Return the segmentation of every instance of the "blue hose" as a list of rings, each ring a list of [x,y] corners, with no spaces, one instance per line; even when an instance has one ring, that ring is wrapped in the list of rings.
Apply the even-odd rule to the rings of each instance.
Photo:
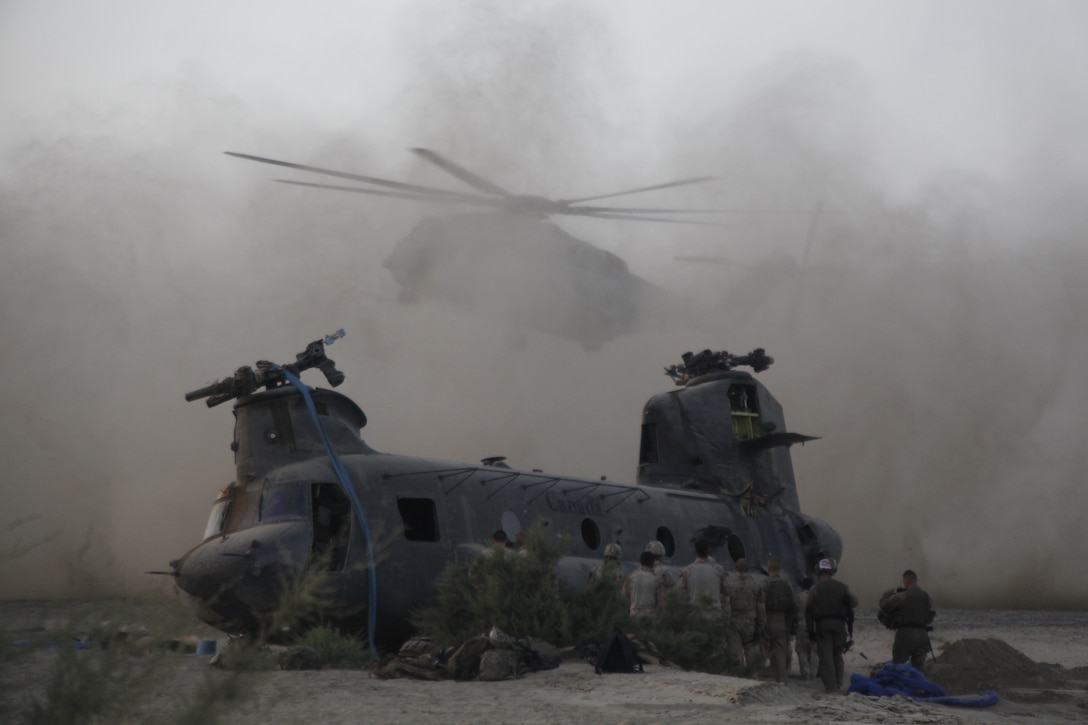
[[[376,632],[376,566],[370,529],[361,505],[346,470],[334,452],[322,425],[309,389],[296,375],[285,369],[281,368],[286,378],[301,394],[320,435],[326,451],[341,486],[351,502],[353,512],[363,531],[368,559],[368,605],[367,610],[368,644],[372,656],[377,660],[378,654],[374,644]]]

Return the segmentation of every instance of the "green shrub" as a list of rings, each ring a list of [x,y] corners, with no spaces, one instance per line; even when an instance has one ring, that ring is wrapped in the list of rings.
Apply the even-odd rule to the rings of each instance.
[[[610,577],[596,577],[588,582],[584,588],[565,587],[562,596],[564,607],[564,641],[569,644],[585,642],[601,642],[616,631],[627,632],[633,631],[628,602],[622,596],[621,583]]]
[[[451,561],[438,584],[436,605],[415,611],[410,619],[419,632],[442,645],[451,645],[488,631],[493,626],[514,637],[532,636],[551,642],[562,641],[564,616],[554,569],[560,557],[559,547],[547,544],[542,528],[534,527],[527,531],[525,554],[505,549],[496,549],[473,560],[468,566],[459,561]]]
[[[738,656],[729,648],[729,616],[727,611],[711,612],[705,604],[691,604],[684,592],[674,589],[667,594],[665,608],[653,620],[637,622],[635,631],[641,639],[652,641],[661,655],[669,661],[685,669],[718,674],[724,673],[739,674],[736,670]]]
[[[311,648],[317,652],[325,666],[337,668],[358,669],[365,668],[372,660],[371,654],[364,641],[349,635],[333,627],[322,625],[307,630],[298,640],[296,644]]]

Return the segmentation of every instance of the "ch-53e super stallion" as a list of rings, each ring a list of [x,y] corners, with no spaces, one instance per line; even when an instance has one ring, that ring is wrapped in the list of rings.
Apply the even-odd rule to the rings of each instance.
[[[665,369],[679,388],[653,396],[643,409],[635,483],[573,478],[549,472],[511,468],[499,457],[472,464],[377,452],[359,436],[367,417],[353,401],[334,390],[304,386],[298,375],[317,367],[333,388],[344,380],[325,350],[343,331],[309,344],[293,363],[278,366],[265,360],[185,396],[188,401],[205,397],[209,407],[234,399],[235,478],[215,500],[203,541],[170,565],[177,587],[190,596],[199,618],[228,633],[260,633],[281,603],[286,583],[319,560],[331,586],[322,612],[327,619],[358,628],[365,621],[371,642],[394,643],[407,633],[409,612],[432,602],[437,581],[450,559],[477,556],[494,531],[502,528],[512,540],[523,528],[541,524],[549,537],[566,537],[570,548],[557,564],[559,576],[575,585],[583,585],[608,543],[620,544],[630,571],[649,540],[661,541],[668,560],[686,564],[694,539],[706,538],[716,559],[728,569],[741,556],[758,563],[775,554],[794,582],[812,573],[820,558],[841,558],[841,538],[829,525],[800,511],[789,446],[812,438],[787,431],[781,406],[764,386],[740,365],[759,373],[774,361],[761,348],[742,356],[708,350],[683,354],[683,363]]]

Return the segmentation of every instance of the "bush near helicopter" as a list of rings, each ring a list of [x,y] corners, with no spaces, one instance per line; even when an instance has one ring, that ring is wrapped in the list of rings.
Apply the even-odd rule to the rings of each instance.
[[[343,332],[312,342],[291,364],[280,366],[264,361],[186,395],[187,400],[206,398],[209,407],[234,399],[235,478],[215,500],[203,541],[170,565],[177,588],[189,596],[200,619],[229,633],[265,633],[295,580],[320,561],[328,589],[321,613],[326,620],[356,628],[365,618],[370,643],[397,643],[408,631],[408,614],[433,601],[436,583],[449,561],[479,556],[494,530],[503,529],[512,540],[524,528],[540,524],[550,537],[568,539],[571,550],[557,563],[559,577],[576,586],[584,585],[606,544],[618,543],[624,552],[623,569],[633,570],[647,541],[661,541],[669,563],[687,563],[694,539],[707,539],[716,558],[728,568],[741,556],[756,564],[776,554],[793,582],[813,573],[818,559],[842,556],[841,537],[827,524],[800,511],[789,446],[812,438],[787,431],[781,406],[762,383],[736,367],[744,365],[761,372],[774,361],[760,348],[742,357],[708,350],[683,356],[683,363],[665,369],[680,389],[652,396],[643,409],[636,483],[581,479],[509,467],[500,456],[472,464],[381,453],[369,447],[359,435],[367,417],[355,403],[337,391],[303,386],[297,375],[316,366],[334,388],[344,379],[324,350]]]
[[[229,151],[234,157],[357,182],[358,186],[279,179],[282,183],[422,202],[483,208],[491,210],[424,219],[395,247],[384,263],[400,288],[401,302],[411,302],[421,296],[504,320],[516,326],[580,342],[586,350],[595,350],[611,339],[652,325],[661,316],[668,316],[681,307],[665,290],[634,274],[620,257],[575,237],[546,220],[554,216],[719,226],[717,222],[646,215],[667,215],[732,213],[722,209],[635,208],[589,205],[585,202],[704,182],[714,177],[700,176],[606,194],[554,200],[536,196],[514,194],[430,150],[416,147],[413,152],[476,190],[471,193],[418,185]]]

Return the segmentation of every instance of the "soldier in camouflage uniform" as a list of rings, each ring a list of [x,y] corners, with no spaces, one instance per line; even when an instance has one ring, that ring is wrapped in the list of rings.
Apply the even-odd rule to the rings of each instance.
[[[729,603],[726,587],[726,573],[720,565],[709,561],[709,544],[701,539],[694,543],[695,561],[684,568],[677,585],[680,590],[685,593],[692,604],[699,605],[704,595],[708,600],[708,611],[712,613],[727,610]]]
[[[650,553],[654,558],[654,572],[662,577],[666,590],[672,587],[675,583],[671,574],[667,571],[661,561],[665,556],[665,548],[662,542],[656,539],[648,542],[645,551]]]
[[[639,617],[652,617],[664,606],[665,588],[663,577],[654,573],[654,556],[649,552],[644,551],[640,556],[640,568],[627,577],[622,586],[622,593],[625,599],[629,601],[630,606],[629,611],[632,616]]]
[[[816,676],[817,668],[817,653],[815,640],[809,638],[807,628],[804,620],[809,592],[813,584],[811,577],[805,577],[801,583],[802,590],[795,595],[797,618],[794,625],[796,630],[795,649],[797,655],[800,675],[803,680],[811,680]]]
[[[604,561],[592,570],[589,575],[589,580],[601,579],[615,582],[619,584],[625,581],[626,576],[620,565],[620,560],[622,556],[622,551],[620,546],[615,543],[611,543],[605,546],[604,552]]]
[[[791,585],[781,577],[781,562],[772,556],[767,563],[768,578],[763,585],[762,592],[766,616],[766,625],[763,632],[763,644],[773,668],[776,682],[783,684],[787,683],[789,644],[790,631],[796,620],[796,603]]]
[[[746,674],[752,675],[762,667],[763,657],[760,639],[765,620],[765,615],[762,586],[750,574],[744,558],[736,560],[734,573],[728,576],[726,590],[730,605],[730,648],[738,654],[738,664]]]
[[[833,578],[836,568],[835,561],[828,559],[821,559],[818,564],[819,580],[810,591],[806,608],[806,625],[809,637],[817,642],[819,665],[818,670],[826,691],[830,693],[842,692],[844,673],[843,655],[846,649],[847,635],[846,623],[859,603],[846,584]]]

